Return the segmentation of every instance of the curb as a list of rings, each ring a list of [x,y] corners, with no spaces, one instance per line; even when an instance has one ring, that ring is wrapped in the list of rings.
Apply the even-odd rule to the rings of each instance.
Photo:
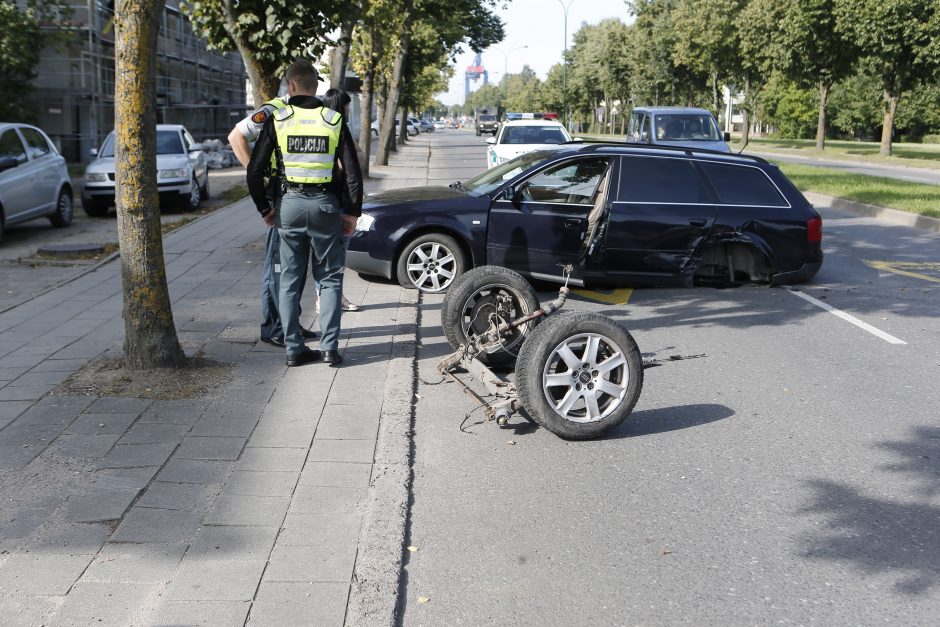
[[[860,216],[875,218],[892,225],[906,226],[940,233],[940,219],[889,208],[881,207],[841,198],[833,197],[813,192],[802,192],[812,205],[827,205],[835,209],[848,211]]]
[[[389,627],[395,624],[412,485],[414,398],[417,388],[417,339],[420,293],[408,293],[400,297],[397,313],[398,324],[393,343],[370,485],[366,502],[345,620],[346,625],[363,625]]]

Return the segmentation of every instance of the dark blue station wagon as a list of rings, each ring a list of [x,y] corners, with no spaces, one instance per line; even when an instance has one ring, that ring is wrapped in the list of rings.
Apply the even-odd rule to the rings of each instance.
[[[447,187],[424,187],[388,191],[370,195],[348,248],[347,267],[360,273],[395,278],[404,286],[431,292],[444,291],[460,273],[485,263],[509,267],[533,279],[560,281],[562,265],[573,265],[572,285],[664,285],[723,284],[747,281],[781,284],[806,281],[817,273],[823,261],[821,216],[776,166],[760,158],[689,149],[612,144],[570,144],[555,150],[541,150],[519,156],[463,183],[456,182]]]

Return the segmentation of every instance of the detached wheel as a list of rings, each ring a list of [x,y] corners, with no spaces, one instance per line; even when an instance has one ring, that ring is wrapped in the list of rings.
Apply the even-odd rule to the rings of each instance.
[[[54,227],[61,228],[69,226],[73,218],[73,201],[71,192],[68,188],[64,188],[60,192],[57,202],[55,212],[49,216],[49,220]]]
[[[465,273],[456,280],[445,295],[441,310],[442,326],[449,344],[455,349],[488,329],[490,325],[490,315],[495,314],[508,322],[538,310],[540,306],[536,293],[527,280],[515,271],[499,266],[481,266]],[[501,346],[491,351],[477,356],[480,361],[491,366],[508,365],[514,363],[525,339],[540,320],[536,319],[514,329],[511,335],[505,338]]]
[[[541,426],[562,438],[576,440],[595,438],[624,421],[632,411],[640,395],[643,375],[641,355],[633,338],[622,326],[605,316],[591,312],[566,312],[548,318],[525,339],[516,364],[516,380],[524,406],[533,419]]]
[[[408,243],[399,256],[397,263],[397,277],[400,285],[406,288],[415,289],[431,293],[438,293],[447,289],[466,268],[466,258],[459,244],[453,237],[438,233],[431,233],[420,236]]]

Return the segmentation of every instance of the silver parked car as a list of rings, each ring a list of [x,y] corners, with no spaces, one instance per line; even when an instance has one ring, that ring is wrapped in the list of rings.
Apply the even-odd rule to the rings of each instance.
[[[73,215],[72,191],[66,162],[43,131],[31,125],[10,123],[0,123],[0,237],[5,227],[13,224],[41,217],[47,217],[54,227],[65,227],[71,223]]]
[[[181,125],[158,125],[156,131],[158,177],[157,182],[161,203],[178,203],[184,210],[191,211],[197,209],[202,200],[209,197],[208,163],[201,143],[196,142],[187,130]],[[104,216],[115,201],[115,138],[113,130],[105,139],[100,150],[95,152],[97,158],[86,167],[82,192],[83,210],[90,216]]]

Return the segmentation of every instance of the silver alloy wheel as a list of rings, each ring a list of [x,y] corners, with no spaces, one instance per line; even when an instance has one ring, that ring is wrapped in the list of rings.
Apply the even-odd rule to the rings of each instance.
[[[441,243],[430,241],[419,244],[409,254],[407,262],[407,271],[410,282],[420,290],[438,292],[448,287],[455,277],[457,268],[457,261],[452,251]]]
[[[624,400],[629,382],[629,372],[623,350],[607,337],[599,334],[587,333],[568,337],[553,349],[543,369],[542,381],[543,393],[553,409],[563,419],[578,423],[586,423],[599,421],[617,409]]]
[[[191,185],[191,192],[189,204],[190,208],[194,209],[197,208],[201,199],[201,192],[199,187],[198,182],[194,176]]]
[[[59,198],[57,209],[57,212],[63,222],[67,223],[71,221],[73,212],[73,206],[72,199],[70,194],[62,193]]]

